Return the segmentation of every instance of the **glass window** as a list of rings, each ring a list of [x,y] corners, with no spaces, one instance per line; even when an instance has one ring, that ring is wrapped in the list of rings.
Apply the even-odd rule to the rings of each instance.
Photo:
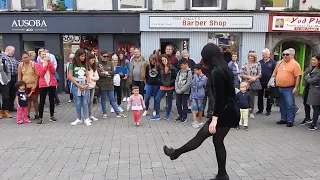
[[[7,0],[0,0],[0,9],[7,9]]]
[[[219,7],[219,0],[192,0],[192,7]]]
[[[119,5],[120,9],[146,9],[147,7],[147,0],[119,0]]]
[[[239,49],[240,43],[240,34],[238,33],[208,33],[208,41],[209,43],[213,43],[219,46],[224,54],[226,60],[229,61],[231,60],[231,54],[232,52],[236,52],[239,53],[240,47]]]
[[[262,0],[261,3],[262,7],[268,7],[266,8],[271,7],[279,8],[283,7],[282,8],[290,6],[287,4],[289,4],[289,0]]]
[[[55,0],[58,2],[59,1],[64,2],[65,5],[67,9],[73,9],[73,0]]]
[[[37,7],[37,0],[21,0],[21,5],[22,9],[36,9]]]

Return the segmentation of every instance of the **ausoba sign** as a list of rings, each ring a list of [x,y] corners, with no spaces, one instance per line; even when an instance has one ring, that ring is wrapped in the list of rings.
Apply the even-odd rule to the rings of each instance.
[[[149,20],[149,27],[152,28],[238,28],[249,29],[253,28],[253,17],[251,16],[239,17],[233,17],[207,16],[194,16],[190,17],[180,16],[170,16],[172,17],[164,16],[159,16],[155,17],[150,15]]]

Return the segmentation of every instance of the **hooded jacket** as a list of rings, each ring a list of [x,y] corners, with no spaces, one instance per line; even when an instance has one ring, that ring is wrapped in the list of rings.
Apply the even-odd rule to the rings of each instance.
[[[203,100],[205,96],[205,90],[208,78],[203,74],[199,75],[199,76],[195,74],[192,81],[191,86],[191,99]]]

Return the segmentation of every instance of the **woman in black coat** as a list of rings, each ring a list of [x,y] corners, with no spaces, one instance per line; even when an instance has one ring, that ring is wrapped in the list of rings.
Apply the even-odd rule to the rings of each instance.
[[[198,132],[194,138],[187,143],[181,147],[177,149],[169,148],[166,146],[164,146],[164,153],[169,156],[171,160],[174,160],[184,153],[191,151],[197,148],[202,144],[204,140],[211,136],[213,137],[213,142],[215,149],[218,165],[218,173],[213,180],[229,180],[229,177],[226,171],[226,151],[224,143],[224,138],[228,133],[231,127],[235,127],[239,125],[240,115],[238,104],[235,93],[234,81],[234,77],[232,72],[229,68],[226,61],[225,62],[224,57],[218,46],[210,43],[203,47],[201,54],[205,64],[211,72],[212,78],[212,84],[211,88],[215,94],[215,102],[216,106],[214,108],[213,115]]]

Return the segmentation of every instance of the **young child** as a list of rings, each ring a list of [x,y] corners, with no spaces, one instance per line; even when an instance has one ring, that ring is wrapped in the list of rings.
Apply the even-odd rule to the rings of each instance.
[[[238,92],[236,96],[239,104],[240,112],[241,116],[239,124],[240,125],[236,128],[239,129],[240,129],[242,125],[247,132],[248,130],[248,118],[249,112],[251,109],[251,105],[250,107],[251,102],[251,98],[250,93],[246,90],[248,90],[248,84],[245,82],[241,82],[240,85],[240,92]]]
[[[25,91],[26,87],[26,83],[24,81],[20,81],[17,83],[17,87],[18,91],[16,92],[16,96],[15,100],[17,105],[17,121],[16,119],[17,124],[30,123],[32,123],[31,122],[28,117],[28,105],[27,98],[31,96],[34,91],[31,91],[27,96],[27,92]]]
[[[190,88],[192,79],[192,73],[190,69],[188,68],[188,64],[186,59],[182,59],[180,62],[180,68],[181,68],[177,74],[175,82],[176,100],[176,104],[179,116],[176,120],[178,122],[183,123],[187,122],[188,106],[188,101],[190,92]]]
[[[191,94],[192,108],[193,120],[192,127],[197,128],[198,128],[203,124],[202,119],[204,109],[203,102],[203,101],[205,97],[205,89],[207,82],[208,79],[207,78],[202,72],[202,67],[200,64],[196,64],[195,66],[194,64],[194,76],[191,85]],[[197,114],[198,112],[198,116],[199,120],[196,119]]]
[[[132,88],[132,92],[133,94],[131,95],[127,105],[127,111],[129,111],[131,109],[133,111],[134,119],[134,126],[140,126],[140,116],[141,110],[145,109],[146,107],[143,98],[143,96],[139,94],[139,87],[137,86],[133,86]]]

